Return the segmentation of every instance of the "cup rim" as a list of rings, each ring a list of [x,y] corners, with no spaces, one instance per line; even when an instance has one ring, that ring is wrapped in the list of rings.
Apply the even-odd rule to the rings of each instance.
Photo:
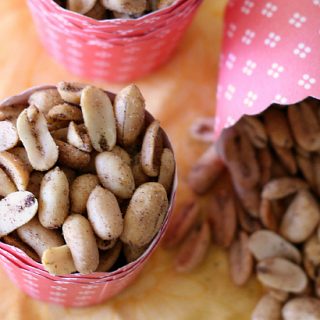
[[[176,9],[179,5],[185,2],[192,1],[190,0],[176,0],[169,6],[165,8],[154,11],[141,16],[141,17],[134,19],[120,18],[116,18],[111,20],[107,19],[101,20],[97,20],[79,13],[66,9],[62,7],[53,0],[46,0],[46,3],[53,8],[59,12],[59,11],[63,13],[63,14],[67,13],[79,18],[83,18],[83,17],[87,18],[90,22],[94,21],[96,23],[110,21],[115,21],[113,22],[118,23],[121,21],[141,21],[145,19],[155,16],[153,15],[157,15],[169,12]]]

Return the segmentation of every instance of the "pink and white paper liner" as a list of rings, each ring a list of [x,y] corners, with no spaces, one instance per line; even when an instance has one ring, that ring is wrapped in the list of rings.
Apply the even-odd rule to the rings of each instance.
[[[220,134],[223,128],[232,125],[244,114],[258,114],[273,103],[284,104],[290,104],[300,101],[309,96],[320,98],[320,0],[293,0],[289,1],[281,0],[230,0],[226,9],[223,45],[221,56],[220,73],[217,92],[216,129],[216,137]]]
[[[185,32],[202,0],[179,0],[171,7],[151,14],[136,20],[126,20],[122,19],[98,21],[70,12],[59,7],[51,0],[27,0],[39,35],[47,51],[70,72],[82,78],[118,82],[126,82],[131,81],[149,73],[164,63],[170,58]]]

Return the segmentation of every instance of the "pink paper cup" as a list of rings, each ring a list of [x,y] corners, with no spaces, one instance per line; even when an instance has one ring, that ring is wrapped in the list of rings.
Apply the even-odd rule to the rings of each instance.
[[[28,0],[28,4],[32,14],[37,31],[44,46],[50,54],[70,72],[82,78],[93,80],[99,80],[115,82],[126,82],[134,80],[148,74],[168,61],[173,54],[187,28],[190,24],[195,13],[202,0],[179,0],[172,6],[164,10],[147,15],[136,20],[128,20],[122,19],[97,21],[66,10],[60,7],[52,0],[47,1],[37,0]]]
[[[316,0],[311,1],[286,1],[276,0],[270,1],[262,0],[230,0],[226,10],[222,53],[221,56],[220,73],[217,92],[217,104],[215,130],[216,138],[220,134],[223,128],[233,125],[244,114],[258,114],[274,103],[285,105],[298,102],[309,96],[320,99],[320,61],[319,57],[320,47],[320,1]]]
[[[18,248],[0,242],[0,263],[11,280],[24,292],[35,299],[70,307],[82,307],[97,304],[116,295],[130,285],[138,276],[150,257],[158,246],[167,228],[169,218],[172,212],[177,186],[177,172],[175,175],[172,191],[169,198],[169,208],[161,228],[150,244],[147,250],[138,259],[111,272],[99,272],[88,275],[75,274],[63,276],[55,276],[51,275],[44,269],[42,265],[34,261]],[[0,103],[0,111],[3,106],[18,104],[26,104],[30,95],[39,90],[51,88],[56,88],[53,86],[39,86],[28,90],[18,95],[6,99]],[[164,143],[165,147],[172,149],[170,142],[166,134],[164,132]],[[146,118],[146,122],[150,124],[153,118],[147,111]],[[112,102],[115,96],[114,94],[107,92]]]

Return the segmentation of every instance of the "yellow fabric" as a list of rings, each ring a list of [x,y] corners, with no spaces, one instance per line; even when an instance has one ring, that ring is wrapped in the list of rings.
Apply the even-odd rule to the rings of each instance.
[[[253,278],[245,288],[235,288],[229,279],[226,257],[222,250],[212,246],[210,253],[203,265],[189,275],[176,274],[172,267],[173,251],[157,250],[140,277],[131,287],[117,297],[99,306],[83,309],[67,309],[34,301],[19,291],[6,277],[0,268],[0,319],[5,320],[102,319],[156,320],[160,319],[207,320],[247,320],[261,290]],[[177,201],[177,207],[190,195],[186,183],[186,174],[192,163],[204,148],[188,137],[187,129],[194,118],[201,115],[212,115],[215,107],[215,90],[217,79],[218,59],[222,28],[223,10],[227,0],[205,0],[177,52],[170,62],[152,75],[137,82],[146,98],[148,109],[160,120],[172,139],[177,157],[180,182]],[[61,80],[84,80],[75,78],[54,62],[43,49],[39,42],[24,0],[2,1],[0,3],[0,35],[1,39],[0,60],[0,98],[14,94],[34,85],[57,82]],[[116,91],[121,87],[100,83],[105,88]]]

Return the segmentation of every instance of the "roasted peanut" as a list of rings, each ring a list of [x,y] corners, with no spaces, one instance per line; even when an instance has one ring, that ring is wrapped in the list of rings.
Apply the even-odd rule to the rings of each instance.
[[[289,293],[282,290],[276,289],[265,288],[267,289],[269,294],[277,300],[281,302],[285,302],[287,301],[289,297]]]
[[[89,173],[96,174],[96,170],[95,165],[96,156],[98,155],[98,152],[94,151],[90,153],[90,160],[88,164],[80,169],[78,169],[79,172],[83,174],[85,173]]]
[[[114,247],[109,250],[100,253],[99,264],[96,271],[99,272],[105,272],[109,271],[116,262],[118,259],[120,255],[122,247],[122,245],[121,241],[118,241],[115,245]]]
[[[253,267],[253,258],[248,246],[248,235],[244,232],[241,231],[238,238],[234,240],[230,247],[229,254],[230,273],[233,281],[237,286],[241,286],[245,284],[251,276]]]
[[[76,272],[76,268],[74,264],[70,249],[67,245],[57,247],[53,247],[46,249],[43,253],[41,261],[44,267],[50,274],[55,275],[63,275],[70,274]]]
[[[94,6],[96,4],[97,0],[67,0],[67,9],[81,14],[85,14],[91,10]]]
[[[159,174],[158,178],[158,182],[163,185],[166,190],[168,194],[171,190],[174,177],[175,167],[175,161],[173,153],[170,149],[166,148],[164,148],[161,157],[161,162]]]
[[[39,198],[39,220],[42,225],[47,228],[52,229],[61,227],[63,223],[68,215],[69,211],[69,183],[65,174],[60,168],[57,167],[52,170],[46,173],[41,183]]]
[[[71,211],[75,213],[84,214],[86,210],[86,207],[89,196],[92,191],[99,183],[98,177],[92,174],[85,174],[80,176],[79,176],[75,179],[71,185],[70,190]]]
[[[37,216],[30,221],[17,229],[17,232],[21,240],[28,244],[39,256],[41,258],[44,251],[52,247],[56,247],[64,245],[63,239],[60,233],[57,231],[44,228],[40,223]]]
[[[114,106],[117,129],[117,136],[118,142],[122,145],[126,146],[130,145],[134,143],[141,132],[144,125],[145,115],[145,102],[143,97],[140,91],[136,85],[133,84],[121,90],[116,96]]]
[[[0,152],[0,166],[13,182],[18,190],[22,191],[26,190],[29,180],[29,172],[22,161],[16,156],[6,151],[2,151],[4,152]]]
[[[51,133],[57,130],[59,130],[67,127],[69,123],[69,121],[65,120],[58,120],[51,118],[48,117],[46,120],[47,120],[47,124],[49,132]]]
[[[11,121],[15,126],[19,114],[28,106],[24,104],[12,104],[10,105],[1,105],[0,108],[0,121],[2,121],[6,120]]]
[[[149,126],[146,130],[145,135],[143,141],[141,152],[141,163],[144,173],[151,177],[155,177],[158,176],[160,168],[161,156],[163,149],[163,143],[162,130],[159,122],[155,120]]]
[[[260,201],[261,197],[258,189],[257,188],[247,189],[242,188],[240,185],[235,185],[236,192],[240,201],[241,202],[243,207],[251,216],[255,218],[259,217],[260,205]]]
[[[199,216],[200,210],[199,204],[193,201],[188,203],[187,203],[177,212],[172,216],[171,220],[169,225],[163,242],[165,247],[170,248],[177,246],[186,236],[189,232]]]
[[[31,173],[30,176],[29,182],[27,187],[27,191],[31,192],[38,200],[40,192],[40,191],[42,179],[43,179],[44,175],[42,172],[35,171]]]
[[[192,167],[189,173],[188,179],[188,183],[192,190],[198,194],[202,194],[206,192],[212,185],[218,177],[224,170],[225,166],[222,160],[218,154],[214,145],[211,145],[206,151],[198,160]]]
[[[316,182],[315,175],[316,173],[314,172],[312,160],[310,157],[306,157],[299,154],[297,154],[296,157],[298,166],[304,177],[308,183],[312,188],[316,188]]]
[[[92,147],[91,143],[90,138],[86,130],[76,125],[72,120],[69,125],[67,135],[67,140],[69,144],[77,148],[82,151],[86,152],[90,152],[92,151]]]
[[[150,182],[142,185],[136,189],[131,199],[124,218],[124,228],[120,239],[125,243],[135,246],[141,247],[150,242],[160,229],[168,209],[168,200],[166,192],[163,186],[158,183]]]
[[[291,149],[280,147],[278,146],[274,146],[274,149],[278,157],[284,166],[288,171],[291,175],[295,175],[297,171],[297,165],[296,160],[291,150]]]
[[[230,172],[234,184],[239,186],[243,189],[251,189],[255,187],[259,182],[260,176],[260,172],[257,160],[254,149],[250,142],[245,134],[237,132],[236,128],[231,128],[223,131],[219,140],[217,144],[218,151],[224,161]]]
[[[130,263],[136,260],[146,251],[149,246],[149,244],[146,245],[142,247],[131,246],[126,244],[124,244],[123,249],[124,255],[126,259],[127,262]]]
[[[21,161],[22,161],[26,168],[29,172],[33,171],[33,167],[32,167],[28,158],[27,152],[26,152],[25,148],[21,147],[16,147],[7,151],[18,157]]]
[[[147,11],[155,11],[157,10],[158,0],[147,0]]]
[[[141,154],[139,153],[134,156],[131,168],[135,183],[135,187],[139,187],[142,184],[148,182],[150,178],[145,174],[142,168],[141,163]]]
[[[37,107],[32,106],[20,113],[17,122],[17,127],[19,136],[27,152],[29,160],[33,168],[37,170],[42,171],[50,169],[56,162],[58,158],[58,149],[51,135],[48,130],[47,125],[45,118],[41,112],[36,108]]]
[[[314,197],[309,192],[305,190],[301,190],[295,197],[288,208],[282,220],[280,228],[280,232],[285,238],[294,243],[300,243],[306,240],[313,232],[316,228],[320,220],[320,213],[318,204]]]
[[[46,89],[44,90],[40,90],[35,92],[30,96],[28,101],[30,106],[31,105],[32,105],[38,108],[42,113],[46,115],[53,106],[64,103],[57,89]]]
[[[127,14],[131,15],[140,14],[144,12],[146,10],[147,6],[146,0],[101,0],[102,3],[105,8],[109,10]]]
[[[277,211],[282,209],[276,201],[268,200],[270,199],[263,198],[261,201],[259,217],[264,227],[270,230],[274,231],[278,231],[280,222],[283,215],[285,211],[281,212]]]
[[[213,194],[207,204],[207,210],[208,218],[212,231],[212,235],[214,240],[217,244],[226,248],[230,246],[234,238],[236,232],[237,224],[236,203],[233,194],[230,190],[222,189]]]
[[[166,8],[170,6],[174,3],[175,0],[159,0],[158,3],[158,7],[157,5],[158,10]]]
[[[52,137],[56,140],[60,140],[64,142],[69,142],[67,141],[68,133],[68,127],[64,127],[66,128],[56,129],[58,130],[53,130],[51,133]]]
[[[70,184],[72,184],[75,179],[77,175],[77,173],[73,170],[67,167],[63,167],[63,166],[59,168],[64,172],[64,173],[66,176],[69,183]]]
[[[100,238],[104,240],[110,240],[117,239],[121,234],[123,230],[123,220],[118,203],[116,198],[109,190],[105,189],[100,186],[96,186],[90,194],[87,202],[87,206],[88,218],[96,235]]]
[[[62,141],[56,140],[55,141],[55,142],[59,149],[59,158],[58,160],[60,164],[65,166],[76,170],[80,170],[88,165],[90,161],[90,156],[87,152],[82,151],[75,147],[69,144]]]
[[[63,103],[55,106],[50,109],[48,113],[48,117],[52,119],[64,121],[82,121],[82,114],[81,110],[77,107],[73,105],[67,103]]]
[[[276,299],[271,295],[270,294],[266,294],[260,299],[253,312],[251,318],[251,320],[281,320],[281,312],[282,306],[281,302]]]
[[[1,180],[0,189],[0,195],[1,197],[5,197],[12,193],[17,191],[17,189],[15,185],[6,173],[0,168],[0,182]]]
[[[57,84],[57,89],[61,97],[65,102],[79,105],[80,103],[82,91],[85,87],[86,85],[80,83],[70,82],[61,82]]]
[[[310,297],[302,297],[300,298],[295,298],[287,302],[283,308],[282,311],[283,320],[320,320],[320,300]]]
[[[112,104],[107,94],[99,88],[88,86],[82,91],[81,98],[81,105],[84,121],[90,137],[93,148],[98,152],[109,151],[115,146],[117,137],[116,128],[116,122]]]
[[[126,199],[131,197],[134,191],[135,187],[133,175],[130,167],[118,156],[111,152],[104,152],[99,154],[98,154],[95,160],[97,174],[100,181],[103,186],[113,192],[117,196],[123,199]]]
[[[249,234],[250,234],[261,229],[263,227],[262,226],[259,220],[255,218],[254,218],[246,212],[245,211],[240,204],[238,204],[236,209],[237,213],[237,216],[239,224],[242,229]]]
[[[85,14],[86,16],[91,18],[94,19],[99,20],[103,20],[107,18],[107,13],[104,7],[100,2],[99,0],[97,0],[97,1],[94,7],[89,11]]]
[[[270,180],[271,176],[273,161],[273,159],[269,148],[267,146],[266,148],[262,148],[258,150],[257,157],[260,166],[261,174],[261,185],[263,186]]]
[[[210,245],[210,228],[209,223],[206,221],[202,223],[195,226],[191,232],[183,242],[182,246],[179,250],[176,258],[174,263],[176,271],[181,272],[189,272],[196,268],[204,259],[208,253],[208,249]]]
[[[15,247],[21,250],[28,256],[37,262],[40,262],[40,259],[36,252],[29,246],[20,239],[16,233],[17,232],[14,232],[2,238],[3,242],[7,244]]]
[[[316,280],[316,279],[318,275],[317,269],[320,265],[320,242],[319,237],[315,234],[307,240],[304,244],[303,250],[304,260],[304,267],[307,273],[310,278]]]
[[[247,135],[253,145],[257,148],[265,148],[267,144],[268,140],[266,130],[263,124],[258,118],[251,116],[243,116],[241,120],[240,120],[238,124],[241,128]]]
[[[282,178],[274,179],[267,183],[264,187],[262,193],[262,197],[267,199],[272,200],[280,199],[297,192],[300,190],[307,189],[308,187],[307,183],[299,178],[284,177]]]
[[[295,147],[294,145],[296,153],[302,156],[306,157],[310,157],[311,155],[312,154],[308,151],[304,149],[300,146],[297,144],[295,144]]]
[[[284,239],[282,237],[271,231],[263,230],[259,230],[250,236],[248,245],[250,250],[254,256],[258,261],[273,257],[280,257],[285,258],[294,262],[298,264],[301,262],[301,255],[298,249]]]
[[[258,263],[256,268],[257,276],[259,280],[262,284],[267,286],[271,288],[278,289],[288,292],[297,293],[301,293],[306,289],[307,285],[307,278],[305,274],[301,268],[297,265],[293,263],[286,259],[277,257],[269,258],[263,260]]]
[[[281,148],[291,148],[293,145],[293,140],[291,135],[291,131],[285,112],[277,108],[268,108],[263,114],[264,120],[266,127],[267,132],[273,145],[273,146],[277,146]]]
[[[320,149],[320,125],[316,115],[311,105],[307,102],[302,102],[300,104],[288,107],[288,116],[291,126],[294,137],[299,146],[308,151],[315,151]]]
[[[0,237],[4,236],[10,233],[28,222],[36,215],[38,207],[38,203],[33,194],[29,192],[25,191],[18,191],[10,194],[0,201]]]
[[[91,226],[89,222],[86,218],[81,215],[77,214],[73,214],[68,217],[64,223],[62,229],[64,238],[67,244],[70,249],[75,266],[77,271],[83,274],[93,273],[97,268],[99,263],[99,253],[95,238],[94,233]]]
[[[131,166],[131,159],[129,154],[125,150],[118,146],[116,146],[112,149],[112,153],[113,153],[119,157],[129,166]]]
[[[12,148],[18,143],[19,139],[16,127],[9,121],[0,121],[0,152],[8,150]]]

